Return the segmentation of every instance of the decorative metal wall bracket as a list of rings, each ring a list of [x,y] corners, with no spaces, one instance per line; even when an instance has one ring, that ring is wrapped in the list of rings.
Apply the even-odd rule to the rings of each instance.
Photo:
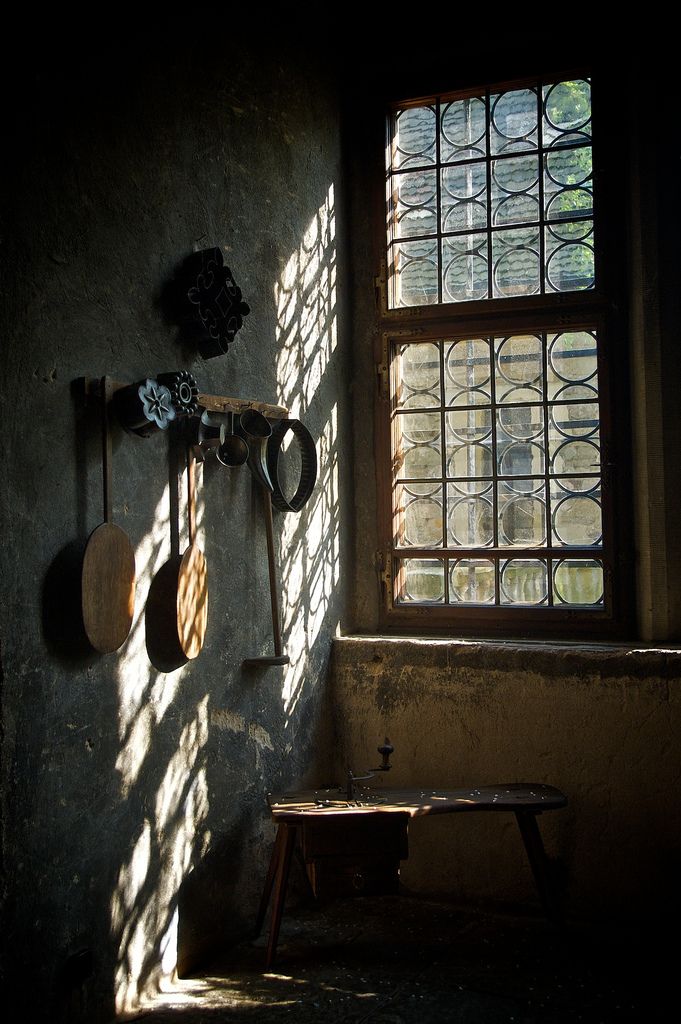
[[[226,353],[236,334],[243,324],[243,318],[251,312],[248,304],[243,300],[242,293],[229,268],[225,266],[221,249],[214,247],[191,254],[184,260],[173,285],[174,303],[179,321],[196,344],[201,355],[206,360]]]
[[[250,409],[269,419],[284,420],[288,415],[288,409],[282,406],[251,400],[200,393],[194,376],[187,371],[177,371],[170,373],[165,373],[131,384],[111,380],[114,408],[122,426],[139,436],[147,437],[158,430],[166,428],[171,420],[178,416],[198,417],[208,413],[240,415]],[[84,380],[84,391],[86,402],[91,398],[99,401],[100,389],[100,378],[86,378]]]

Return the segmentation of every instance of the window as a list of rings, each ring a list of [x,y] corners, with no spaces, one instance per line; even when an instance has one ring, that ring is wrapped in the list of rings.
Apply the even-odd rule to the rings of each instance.
[[[609,432],[607,351],[617,334],[606,292],[603,235],[592,166],[591,82],[588,76],[572,74],[395,104],[389,114],[386,175],[387,253],[381,328],[381,407],[378,426],[386,609],[389,622],[480,629],[607,632],[618,617],[619,603],[614,578],[614,498],[611,484],[612,442]]]

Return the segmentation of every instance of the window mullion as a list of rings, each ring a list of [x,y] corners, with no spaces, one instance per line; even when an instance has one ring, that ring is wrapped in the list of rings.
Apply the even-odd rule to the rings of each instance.
[[[543,432],[544,452],[545,506],[546,534],[545,546],[548,550],[553,546],[551,485],[550,467],[548,379],[548,331],[542,331],[542,374],[543,416],[544,428]],[[547,556],[547,601],[549,606],[553,607],[554,601],[553,578],[553,559]]]
[[[495,340],[494,336],[490,336],[488,340],[490,355],[490,385],[491,407],[492,483],[493,533],[493,547],[497,549],[499,545],[498,483],[497,425],[496,382],[496,361]],[[501,600],[500,582],[500,558],[496,556],[494,560],[495,582],[495,603],[499,604]]]
[[[540,294],[544,295],[546,286],[545,277],[545,216],[544,193],[544,163],[543,140],[543,111],[542,82],[537,84],[537,103],[538,111],[537,115],[538,135],[538,185],[539,219]]]
[[[493,274],[491,216],[492,204],[492,174],[491,151],[491,105],[490,92],[486,89],[485,96],[485,128],[486,150],[486,208],[487,260],[487,277],[488,299],[493,298]]]
[[[437,258],[438,263],[437,268],[438,300],[439,305],[443,302],[442,291],[443,256],[442,249],[441,191],[441,133],[440,129],[441,121],[441,105],[439,97],[436,103],[436,128],[435,132],[436,154],[436,206]]]

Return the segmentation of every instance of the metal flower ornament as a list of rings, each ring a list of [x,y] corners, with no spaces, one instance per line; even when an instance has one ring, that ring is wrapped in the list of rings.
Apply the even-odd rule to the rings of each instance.
[[[177,414],[169,388],[154,378],[147,379],[120,388],[114,392],[113,402],[118,418],[125,429],[141,437],[148,437],[160,430],[165,430]]]
[[[143,413],[148,421],[155,424],[161,430],[166,429],[176,415],[170,390],[164,385],[152,379],[148,379],[138,387],[138,393],[142,406]]]

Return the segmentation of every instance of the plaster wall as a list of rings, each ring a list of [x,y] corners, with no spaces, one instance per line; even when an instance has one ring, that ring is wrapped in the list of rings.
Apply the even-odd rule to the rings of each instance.
[[[373,779],[375,786],[455,788],[517,781],[550,783],[568,795],[568,807],[538,819],[548,855],[552,858],[567,915],[580,919],[655,920],[677,913],[681,902],[681,816],[678,809],[681,659],[679,652],[557,646],[548,652],[535,645],[347,637],[334,642],[333,678],[338,777],[348,764],[356,771],[377,763],[376,748],[386,734],[395,747],[390,774]],[[513,815],[461,814],[414,820],[410,825],[410,857],[402,864],[401,883],[415,892],[446,894],[458,900],[540,905]]]
[[[6,85],[8,157],[4,167],[3,399],[0,416],[4,452],[0,565],[5,596],[0,611],[2,674],[2,936],[6,987],[21,993],[22,1013],[52,1020],[109,1020],[217,944],[243,934],[252,924],[273,835],[265,794],[325,771],[328,748],[326,673],[331,640],[343,617],[345,594],[339,567],[348,542],[350,465],[339,453],[348,423],[342,172],[339,103],[333,65],[302,43],[248,45],[228,18],[214,14],[211,30],[193,31],[184,19],[122,33],[109,26],[105,41],[45,43],[21,76]],[[137,562],[136,612],[130,637],[117,653],[101,657],[88,648],[78,627],[78,576],[83,544],[102,518],[100,440],[97,418],[82,408],[77,378],[107,375],[128,383],[181,367],[193,371],[202,391],[283,404],[304,421],[316,441],[320,472],[315,495],[300,516],[275,514],[285,648],[292,662],[286,668],[242,669],[243,658],[273,653],[266,548],[260,499],[248,472],[206,464],[198,473],[198,537],[209,571],[209,617],[204,649],[196,660],[167,671],[150,657],[144,610],[150,587],[169,556],[172,527],[186,545],[185,485],[173,464],[164,432],[144,440],[114,428],[113,517],[130,535]],[[219,245],[252,310],[228,355],[205,362],[180,337],[163,304],[164,287],[188,252]]]

